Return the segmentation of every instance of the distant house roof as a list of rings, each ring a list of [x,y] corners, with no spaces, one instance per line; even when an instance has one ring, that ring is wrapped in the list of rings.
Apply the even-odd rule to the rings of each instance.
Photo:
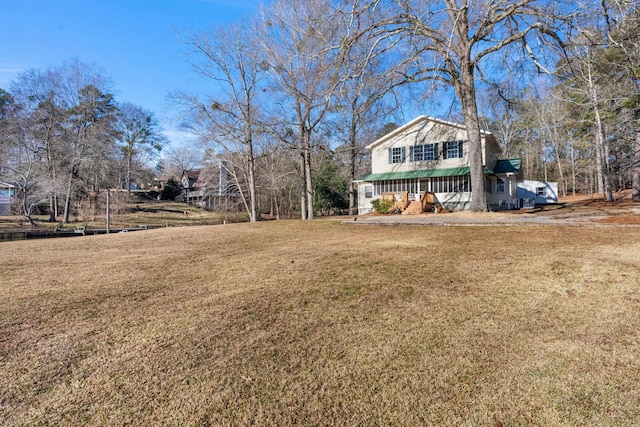
[[[196,169],[198,170],[185,170],[184,173],[187,177],[190,180],[195,181],[199,178],[201,171],[201,169]]]
[[[0,187],[3,188],[15,188],[15,186],[14,185],[3,182],[0,182]]]

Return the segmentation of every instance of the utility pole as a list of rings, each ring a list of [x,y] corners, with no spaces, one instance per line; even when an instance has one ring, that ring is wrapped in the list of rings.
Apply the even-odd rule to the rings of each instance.
[[[108,235],[110,232],[110,199],[111,193],[107,190],[106,197],[106,231]]]

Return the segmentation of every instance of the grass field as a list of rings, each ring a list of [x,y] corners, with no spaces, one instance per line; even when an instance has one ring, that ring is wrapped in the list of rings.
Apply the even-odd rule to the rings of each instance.
[[[348,226],[332,219],[309,222],[289,221],[155,229],[141,232],[63,239],[0,243],[0,425],[292,425],[627,426],[640,424],[640,237],[635,228],[599,227],[484,227]]]

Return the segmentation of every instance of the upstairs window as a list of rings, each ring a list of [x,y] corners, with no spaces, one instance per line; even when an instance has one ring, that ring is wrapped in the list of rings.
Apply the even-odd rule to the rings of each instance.
[[[437,149],[438,143],[432,144],[426,144],[411,146],[410,149],[410,161],[415,162],[420,161],[424,161],[433,160],[437,159]]]
[[[536,192],[537,196],[545,196],[545,187],[536,187]]]
[[[459,158],[463,158],[463,141],[446,141],[443,145],[443,157],[446,159]]]
[[[505,181],[501,178],[497,178],[496,183],[496,193],[504,193],[505,191]]]
[[[389,163],[392,164],[396,164],[403,163],[405,159],[406,155],[406,151],[405,147],[393,147],[389,148]]]

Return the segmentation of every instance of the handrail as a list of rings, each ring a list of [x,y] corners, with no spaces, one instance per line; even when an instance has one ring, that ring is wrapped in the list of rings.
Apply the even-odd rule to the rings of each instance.
[[[409,203],[408,196],[408,191],[401,192],[403,193],[401,201],[397,202],[396,204],[400,211],[404,211],[407,207]]]
[[[403,211],[406,209],[409,204],[409,195],[408,191],[400,191],[396,192],[383,192],[381,196],[383,200],[393,200],[394,202],[393,209]],[[402,197],[396,197],[400,195]]]
[[[433,192],[429,192],[425,190],[420,198],[421,208],[423,212],[426,211],[427,204],[435,205],[435,195]]]

